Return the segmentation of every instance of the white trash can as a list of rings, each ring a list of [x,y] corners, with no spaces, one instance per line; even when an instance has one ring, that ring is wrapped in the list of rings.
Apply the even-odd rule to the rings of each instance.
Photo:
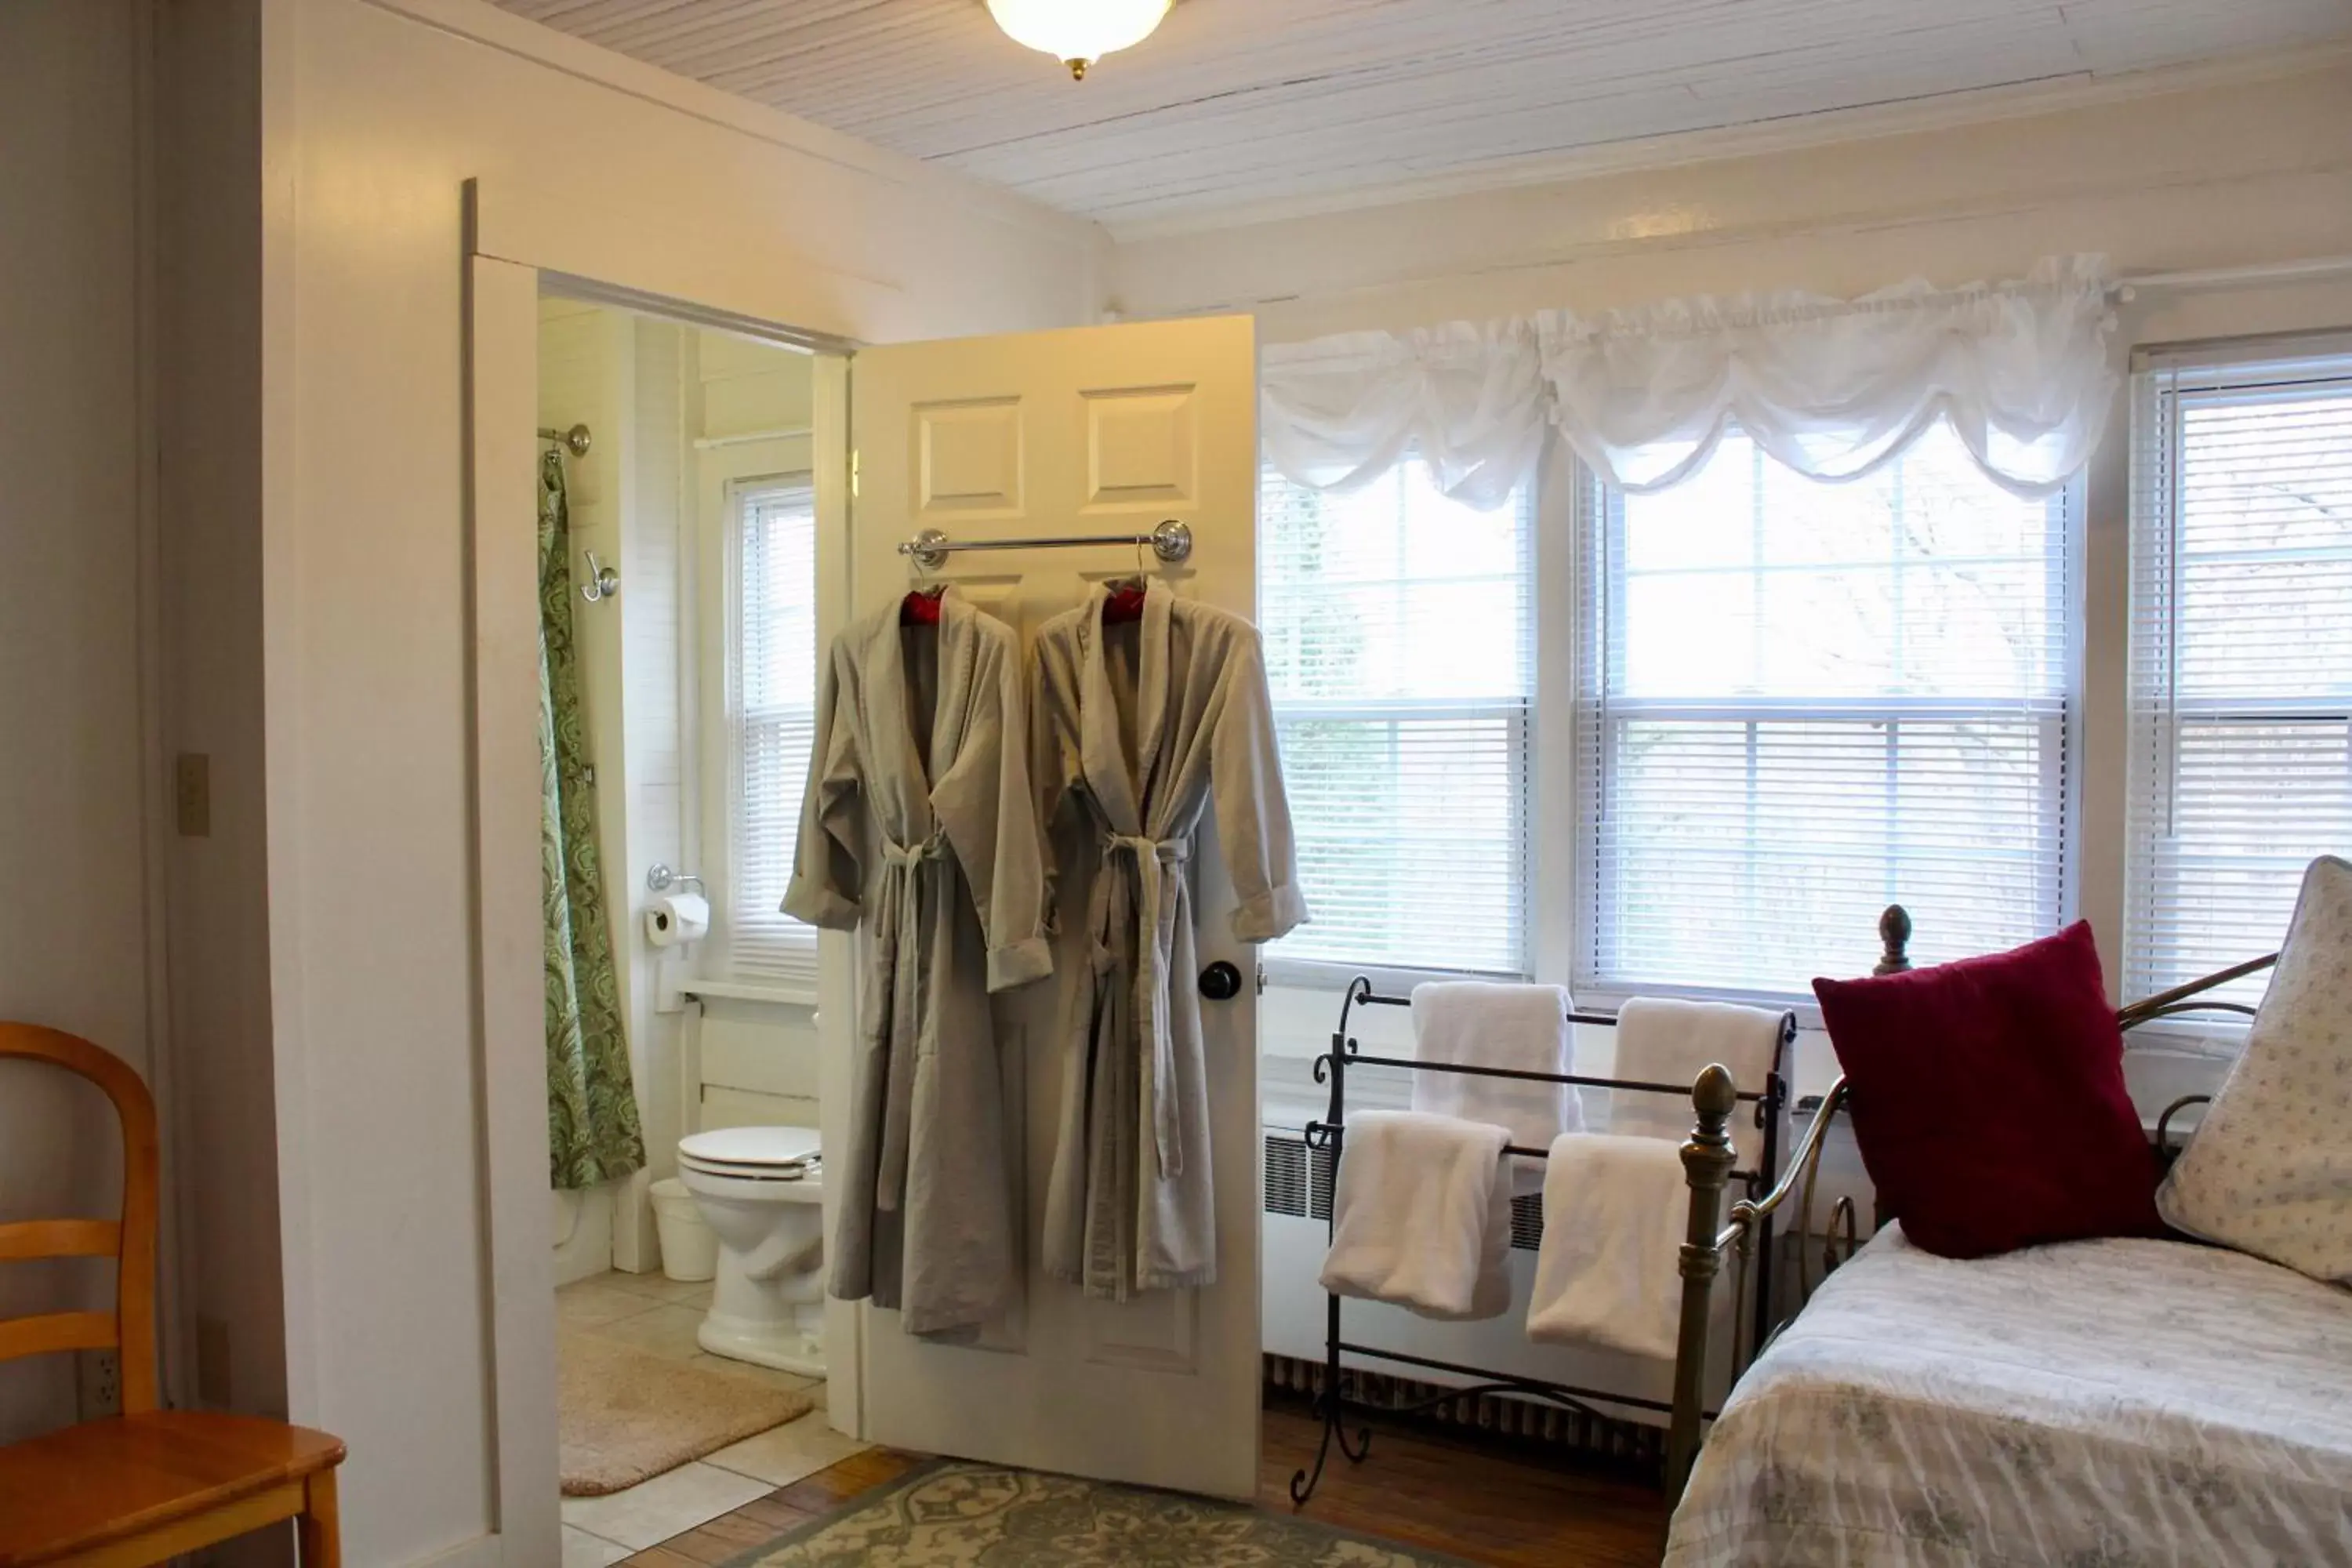
[[[717,1237],[700,1212],[698,1202],[680,1179],[671,1178],[653,1182],[649,1190],[656,1218],[663,1273],[673,1281],[696,1282],[710,1280],[715,1276],[718,1249]]]

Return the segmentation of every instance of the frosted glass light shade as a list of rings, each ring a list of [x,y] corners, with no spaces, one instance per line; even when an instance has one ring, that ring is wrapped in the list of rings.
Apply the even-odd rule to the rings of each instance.
[[[1087,67],[1103,55],[1135,45],[1152,34],[1165,15],[1171,0],[987,0],[988,9],[1002,30],[1019,44],[1054,56],[1069,66],[1075,78],[1082,79]]]

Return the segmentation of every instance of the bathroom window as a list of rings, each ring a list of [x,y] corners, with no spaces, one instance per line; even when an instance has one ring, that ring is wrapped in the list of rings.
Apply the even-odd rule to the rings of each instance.
[[[1348,495],[1298,487],[1269,468],[1262,479],[1259,587],[1263,641],[1310,923],[1267,948],[1269,965],[1307,981],[1320,970],[1388,966],[1509,975],[1528,972],[1527,898],[1533,658],[1532,507],[1524,490],[1491,511],[1444,497],[1416,460]]]
[[[1899,900],[1914,913],[1922,961],[2001,950],[2056,929],[2067,908],[2072,644],[2068,498],[2021,499],[1993,484],[1940,424],[1874,474],[1837,485],[1789,470],[1734,430],[1692,479],[1659,493],[1630,496],[1588,480],[1579,515],[1578,995],[1597,1005],[1640,990],[1801,998],[1811,976],[1865,949],[1882,907]]]
[[[2352,846],[2352,356],[2340,341],[2290,358],[2275,345],[2150,353],[2135,376],[2130,686],[2132,716],[2124,962],[2126,994],[2142,997],[2278,947],[2309,859]],[[2259,1001],[2268,975],[2255,974],[2212,994],[2249,1004]]]
[[[726,898],[729,964],[736,979],[798,984],[814,982],[817,932],[779,910],[793,871],[796,828],[813,743],[816,697],[815,535],[813,490],[806,475],[735,483],[730,489],[732,632],[727,679],[730,876]]]

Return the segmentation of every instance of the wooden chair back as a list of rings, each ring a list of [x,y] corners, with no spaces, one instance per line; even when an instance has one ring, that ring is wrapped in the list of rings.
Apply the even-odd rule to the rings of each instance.
[[[39,1026],[0,1022],[0,1058],[26,1058],[52,1064],[96,1084],[114,1105],[121,1128],[124,1161],[121,1216],[114,1221],[82,1218],[23,1220],[0,1224],[0,1262],[48,1258],[113,1257],[117,1263],[116,1300],[112,1312],[70,1311],[0,1320],[0,1361],[37,1353],[89,1349],[115,1349],[119,1355],[122,1413],[129,1415],[154,1410],[158,1405],[155,1328],[155,1274],[160,1147],[153,1098],[138,1074],[119,1058],[84,1038]]]

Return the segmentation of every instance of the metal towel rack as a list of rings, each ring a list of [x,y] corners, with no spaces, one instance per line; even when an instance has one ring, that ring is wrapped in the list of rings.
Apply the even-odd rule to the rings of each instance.
[[[937,569],[954,552],[1099,546],[1150,547],[1163,563],[1186,561],[1192,549],[1192,533],[1187,524],[1172,519],[1160,521],[1147,533],[1055,536],[993,540],[955,540],[938,529],[926,529],[898,547],[898,552],[927,569]]]

